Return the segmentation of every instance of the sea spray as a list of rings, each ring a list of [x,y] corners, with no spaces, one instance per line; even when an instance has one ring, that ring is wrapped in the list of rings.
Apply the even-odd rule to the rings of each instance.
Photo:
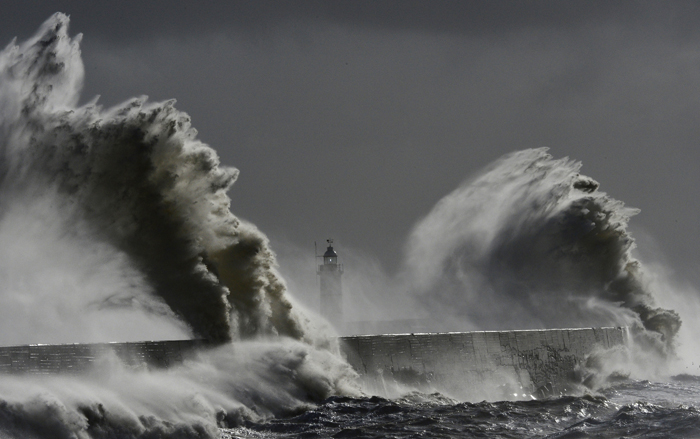
[[[414,289],[428,307],[444,316],[467,320],[484,329],[624,325],[639,329],[634,333],[663,355],[672,345],[681,323],[677,312],[656,307],[654,297],[640,262],[630,255],[635,242],[627,231],[628,219],[638,212],[598,190],[598,182],[580,174],[581,163],[568,159],[555,159],[542,148],[522,151],[507,155],[439,201],[430,213],[415,226],[407,246],[406,268]]]
[[[18,45],[13,41],[0,55],[0,275],[2,343],[102,341],[154,336],[163,338],[198,337],[219,346],[180,366],[164,371],[133,370],[106,358],[87,376],[0,376],[0,431],[4,437],[217,437],[218,427],[233,426],[245,420],[293,413],[335,394],[353,394],[354,371],[339,357],[337,344],[325,333],[315,333],[306,317],[293,307],[266,237],[253,226],[232,215],[227,194],[239,171],[220,165],[216,151],[199,141],[187,115],[175,108],[173,100],[154,104],[142,96],[105,110],[93,101],[78,107],[84,71],[79,48],[80,37],[68,37],[68,17],[59,13],[52,16],[32,39]]]
[[[58,14],[44,24],[37,36],[20,46],[11,45],[2,53],[3,121],[1,202],[4,211],[12,209],[14,204],[49,197],[65,219],[66,235],[84,234],[93,241],[111,246],[117,254],[126,255],[131,266],[145,277],[150,289],[146,291],[116,291],[99,305],[103,307],[128,307],[135,303],[145,303],[154,310],[162,302],[190,328],[194,336],[214,341],[225,341],[243,336],[282,335],[298,339],[304,338],[304,318],[297,314],[286,297],[284,284],[275,271],[275,262],[266,238],[253,226],[241,223],[229,210],[230,201],[226,193],[237,177],[238,170],[221,166],[214,150],[199,141],[187,115],[174,108],[174,101],[150,103],[144,98],[133,99],[115,108],[105,110],[93,103],[76,108],[83,71],[77,40],[71,40],[67,34],[68,17]]]
[[[313,402],[339,394],[354,394],[352,383],[345,381],[347,366],[326,350],[317,350],[302,342],[278,340],[239,342],[200,352],[198,357],[167,369],[154,370],[126,368],[115,356],[105,356],[90,372],[82,374],[0,376],[0,436],[16,438],[149,438],[153,437],[202,438],[220,438],[220,428],[230,428],[248,421],[258,421],[300,413],[314,406]]]

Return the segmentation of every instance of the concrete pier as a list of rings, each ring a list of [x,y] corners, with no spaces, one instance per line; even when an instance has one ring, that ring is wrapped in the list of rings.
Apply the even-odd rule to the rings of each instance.
[[[627,339],[627,328],[584,328],[574,329],[465,332],[358,336],[342,338],[343,348],[349,362],[360,374],[368,387],[379,392],[390,393],[392,387],[399,391],[402,385],[428,391],[434,390],[471,400],[481,395],[485,398],[531,395],[537,397],[572,393],[574,387],[582,382],[581,367],[591,353],[598,349],[608,349],[625,344]]]
[[[115,355],[123,363],[132,367],[152,367],[161,368],[180,363],[206,345],[202,340],[173,340],[171,341],[154,341],[119,343],[67,344],[47,345],[43,344],[0,347],[0,373],[27,373],[42,374],[65,373],[81,373],[91,368],[101,358],[107,355]]]
[[[412,388],[429,392],[436,391],[468,400],[521,397],[533,396],[537,397],[570,393],[574,386],[581,383],[580,368],[589,356],[598,349],[608,349],[626,344],[627,334],[626,328],[584,328],[574,329],[466,332],[352,336],[340,338],[342,352],[364,382],[367,390],[386,395]],[[104,355],[116,355],[123,363],[133,367],[167,367],[181,362],[207,346],[203,340],[175,340],[129,343],[34,345],[0,347],[0,373],[78,373],[88,370]]]

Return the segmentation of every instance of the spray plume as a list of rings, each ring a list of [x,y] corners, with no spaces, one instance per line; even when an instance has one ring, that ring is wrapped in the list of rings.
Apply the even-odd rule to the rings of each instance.
[[[299,339],[305,338],[303,318],[295,313],[286,295],[285,286],[275,270],[275,261],[266,237],[253,226],[238,219],[230,213],[227,192],[239,173],[236,169],[220,166],[216,151],[197,140],[188,116],[174,108],[174,102],[148,103],[145,98],[134,99],[107,111],[93,103],[77,107],[84,72],[79,49],[80,36],[72,40],[67,36],[68,17],[57,13],[26,44],[7,46],[0,59],[2,125],[0,206],[5,213],[27,204],[35,206],[46,200],[46,214],[63,223],[62,240],[90,241],[107,247],[122,258],[125,268],[140,275],[137,285],[92,299],[92,306],[101,309],[137,306],[155,313],[176,315],[195,336],[222,343],[233,338],[267,335],[281,335]]]
[[[126,339],[200,337],[220,345],[179,366],[165,371],[133,371],[113,359],[103,359],[92,375],[31,377],[0,375],[0,434],[4,437],[219,437],[219,427],[238,425],[245,420],[294,413],[334,394],[353,394],[355,373],[339,356],[337,343],[327,334],[312,330],[309,319],[294,308],[266,237],[254,227],[231,214],[227,193],[239,171],[220,165],[216,151],[197,140],[188,116],[174,108],[174,101],[150,103],[143,97],[106,110],[94,102],[78,106],[84,71],[79,48],[80,37],[68,37],[68,16],[58,13],[45,22],[34,37],[20,45],[13,41],[0,54],[0,277],[0,343],[118,341]]]
[[[468,320],[482,328],[492,329],[517,326],[526,328],[610,325],[630,325],[639,329],[644,337],[656,340],[655,345],[664,351],[671,346],[680,326],[680,317],[673,311],[657,308],[640,263],[630,255],[635,243],[627,231],[628,219],[638,212],[599,191],[597,182],[578,173],[582,164],[567,158],[556,160],[543,148],[513,153],[502,158],[474,179],[466,182],[441,200],[414,229],[408,243],[406,264],[413,284],[425,303],[434,310]]]

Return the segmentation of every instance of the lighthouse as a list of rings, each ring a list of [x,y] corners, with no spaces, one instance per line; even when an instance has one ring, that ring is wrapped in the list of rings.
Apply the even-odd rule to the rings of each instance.
[[[334,240],[328,239],[328,246],[326,251],[323,256],[323,264],[318,266],[318,271],[317,273],[320,277],[320,314],[338,329],[342,330],[344,326],[342,303],[342,291],[341,276],[343,272],[342,264],[338,264],[338,256],[332,245]]]

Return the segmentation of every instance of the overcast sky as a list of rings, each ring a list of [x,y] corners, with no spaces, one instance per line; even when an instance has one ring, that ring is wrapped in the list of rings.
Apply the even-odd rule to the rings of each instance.
[[[583,172],[601,182],[601,190],[642,211],[630,223],[644,255],[665,260],[684,278],[700,283],[698,208],[700,116],[700,2],[555,1],[276,1],[22,1],[4,0],[0,20],[0,40],[26,39],[54,12],[61,11],[71,16],[71,34],[83,33],[82,51],[86,69],[85,101],[99,94],[102,105],[110,106],[140,94],[155,100],[177,98],[177,107],[190,114],[202,140],[218,150],[223,163],[239,168],[242,174],[230,193],[233,213],[256,224],[275,241],[313,249],[313,243],[333,236],[340,247],[373,255],[390,271],[396,268],[412,225],[428,212],[438,200],[483,167],[509,151],[548,145],[555,157],[567,156],[583,161]]]

